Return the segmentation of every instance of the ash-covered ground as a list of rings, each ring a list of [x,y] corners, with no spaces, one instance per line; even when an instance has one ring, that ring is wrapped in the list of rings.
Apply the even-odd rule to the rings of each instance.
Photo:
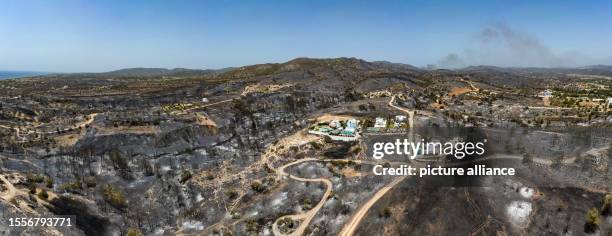
[[[61,74],[0,81],[0,218],[75,215],[75,227],[9,227],[3,219],[0,232],[9,234],[86,235],[169,235],[182,234],[215,235],[494,235],[605,235],[611,232],[611,217],[612,109],[601,102],[612,95],[609,72],[568,69],[562,71],[479,67],[460,70],[424,70],[400,64],[365,61],[353,58],[321,59],[300,58],[285,63],[255,65],[220,71],[188,71],[156,73],[136,73]],[[399,157],[378,161],[371,158],[371,142],[409,136],[426,140],[452,140],[487,139],[486,158],[504,157],[495,165],[510,165],[518,170],[515,176],[479,178],[476,186],[440,184],[441,179],[372,175],[372,167],[377,164],[424,164]],[[348,143],[307,133],[310,127],[323,121],[350,118],[360,120],[359,138]],[[377,118],[391,120],[398,115],[408,116],[413,113],[413,127],[389,125],[375,131],[367,131]],[[541,96],[547,90],[554,91],[552,96]]]

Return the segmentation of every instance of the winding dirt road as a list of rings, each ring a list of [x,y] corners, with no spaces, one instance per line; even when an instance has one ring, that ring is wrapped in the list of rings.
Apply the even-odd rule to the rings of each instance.
[[[192,110],[204,108],[221,104],[233,101],[236,98],[232,98],[230,99],[224,100],[212,103],[211,103],[204,105],[194,107],[183,110],[183,112],[190,111]]]
[[[390,190],[409,176],[404,175],[394,179],[394,180],[382,188],[377,192],[365,203],[361,206],[357,212],[353,215],[348,223],[344,225],[343,230],[338,234],[341,236],[348,236],[353,235],[358,226],[363,218],[364,218],[371,207]]]
[[[408,114],[409,118],[409,127],[412,128],[414,127],[414,123],[413,123],[415,111],[407,109],[400,107],[397,106],[393,104],[395,99],[395,96],[392,96],[392,97],[388,104],[389,106],[399,110]]]
[[[367,213],[372,206],[390,190],[409,176],[404,175],[396,178],[390,183],[383,187],[370,198],[367,202],[363,204],[355,214],[350,218],[349,222],[345,224],[339,235],[344,236],[349,236],[353,235],[362,220],[367,214]],[[412,134],[412,128],[414,127],[413,119],[414,117],[414,111],[399,107],[394,105],[395,96],[393,96],[388,104],[389,106],[404,112],[409,115],[409,121],[410,133]],[[410,137],[412,138],[411,134]]]
[[[278,168],[276,172],[279,177],[286,176],[292,179],[303,182],[323,182],[326,186],[326,190],[318,204],[315,207],[304,213],[299,214],[282,216],[275,221],[273,225],[273,231],[275,235],[284,235],[286,234],[281,233],[278,227],[278,223],[282,218],[288,217],[295,221],[300,221],[299,225],[297,229],[291,233],[286,235],[297,236],[301,236],[304,232],[307,227],[314,217],[323,206],[331,194],[332,188],[332,183],[329,179],[323,178],[312,178],[314,179],[303,178],[291,175],[285,172],[285,168],[287,167],[305,162],[314,161],[321,161],[314,158],[305,158],[289,163]]]

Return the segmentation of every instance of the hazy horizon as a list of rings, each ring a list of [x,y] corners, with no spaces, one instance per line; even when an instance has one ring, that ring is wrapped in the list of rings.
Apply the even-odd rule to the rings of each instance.
[[[0,71],[45,71],[61,73],[86,72],[104,72],[133,67],[164,68],[216,69],[266,63],[282,63],[298,57],[321,58],[353,57],[371,61],[386,61],[423,67],[434,65],[440,68],[459,68],[468,66],[487,65],[505,67],[575,67],[601,64],[612,65],[612,9],[612,2],[602,1],[578,2],[537,1],[464,1],[460,2],[396,1],[373,2],[361,1],[257,2],[239,2],[190,1],[180,2],[148,1],[127,2],[119,1],[90,2],[84,1],[46,2],[41,1],[1,1],[0,6],[0,34],[8,36],[0,38]]]
[[[28,70],[0,70],[0,79],[10,79],[6,77],[2,77],[2,73],[13,73],[20,76],[18,77],[9,77],[12,78],[18,78],[23,77],[44,75],[59,74],[68,74],[91,73],[105,73],[128,69],[164,69],[168,70],[179,69],[204,70],[220,70],[261,64],[278,63],[280,64],[285,63],[297,58],[305,58],[303,57],[297,57],[286,61],[272,62],[262,62],[253,64],[232,66],[219,68],[200,68],[178,67],[152,67],[144,66],[126,67],[116,68],[104,71],[73,71],[69,72],[61,71],[50,71]],[[311,59],[327,59],[348,58],[352,58],[364,60],[368,62],[382,62],[395,63],[413,66],[426,70],[433,69],[449,69],[453,70],[458,69],[464,69],[470,67],[489,66],[503,68],[549,68],[553,69],[558,68],[570,68],[568,69],[595,66],[612,66],[612,64],[594,64],[575,66],[509,66],[487,65],[483,64],[477,65],[469,65],[458,67],[452,67],[452,68],[436,65],[430,65],[420,66],[407,63],[382,60],[372,61],[354,57],[331,57],[329,58],[308,58]]]

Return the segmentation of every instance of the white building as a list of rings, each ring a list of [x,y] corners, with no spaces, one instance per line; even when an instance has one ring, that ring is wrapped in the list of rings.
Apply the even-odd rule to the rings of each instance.
[[[544,98],[548,98],[553,96],[553,91],[549,89],[544,90],[543,92],[541,92],[540,96]]]
[[[375,120],[375,122],[374,127],[377,128],[385,128],[387,124],[387,120],[385,118],[377,117]]]
[[[204,103],[208,103],[210,101],[206,98],[202,98],[202,102]]]
[[[406,121],[406,116],[404,115],[397,115],[396,117],[395,115],[395,120],[394,127],[398,127],[403,123]]]

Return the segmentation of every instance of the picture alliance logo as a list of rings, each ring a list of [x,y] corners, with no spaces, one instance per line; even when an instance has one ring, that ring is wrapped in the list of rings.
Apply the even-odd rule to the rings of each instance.
[[[462,159],[467,156],[476,155],[480,156],[485,153],[485,147],[486,139],[480,142],[459,142],[461,141],[453,142],[427,142],[423,139],[419,142],[413,142],[406,139],[396,139],[395,142],[377,142],[373,144],[373,149],[372,157],[378,160],[382,158],[386,155],[403,155],[407,156],[411,159],[416,159],[417,156],[430,155],[452,155],[457,159]]]

